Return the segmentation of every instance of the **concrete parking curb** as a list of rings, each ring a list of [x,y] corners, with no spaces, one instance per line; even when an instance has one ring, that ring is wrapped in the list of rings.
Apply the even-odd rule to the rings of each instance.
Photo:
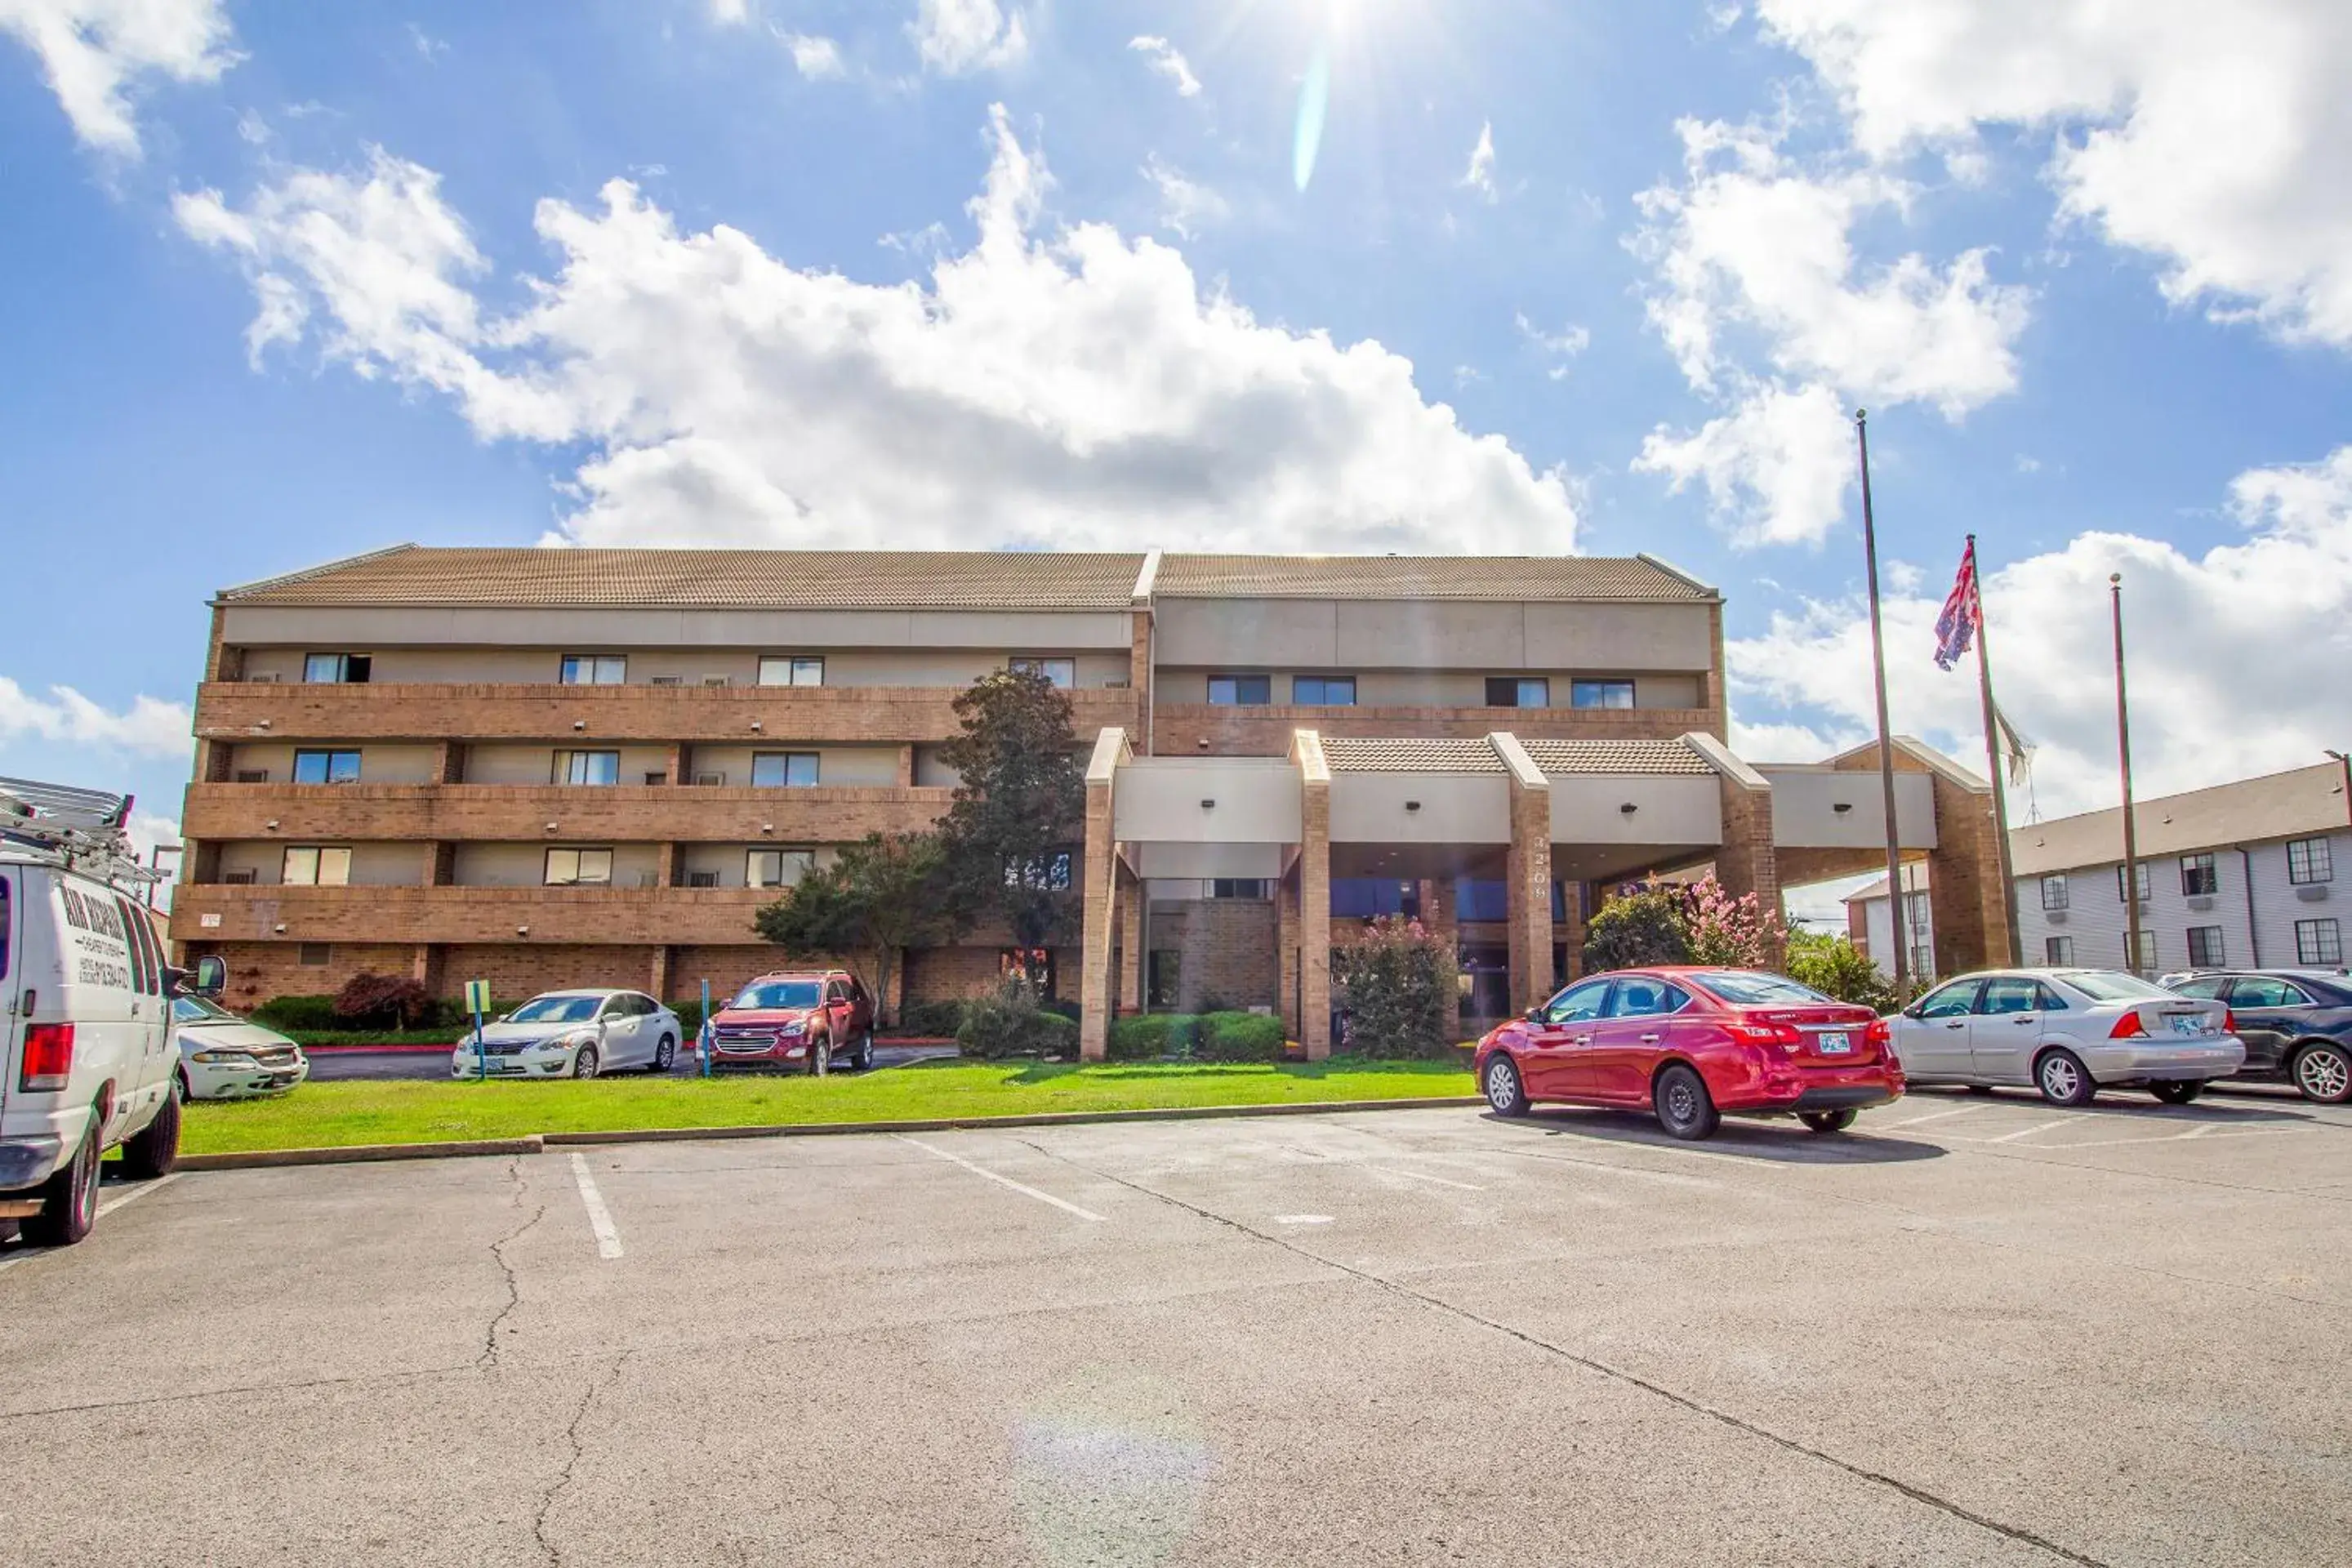
[[[713,1140],[878,1134],[1002,1128],[1228,1119],[1484,1106],[1481,1096],[1462,1096],[1064,1112],[866,1121],[544,1133],[518,1139],[182,1155],[179,1170],[207,1171],[540,1152],[551,1148]]]

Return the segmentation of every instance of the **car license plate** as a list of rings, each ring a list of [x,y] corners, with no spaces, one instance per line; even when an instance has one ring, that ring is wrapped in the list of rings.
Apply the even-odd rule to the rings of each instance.
[[[1852,1047],[1849,1034],[1843,1032],[1826,1032],[1817,1036],[1817,1046],[1822,1054],[1845,1054],[1850,1052]]]
[[[2177,1036],[2192,1037],[2201,1035],[2207,1031],[2201,1016],[2174,1016],[2171,1019],[2172,1030]]]

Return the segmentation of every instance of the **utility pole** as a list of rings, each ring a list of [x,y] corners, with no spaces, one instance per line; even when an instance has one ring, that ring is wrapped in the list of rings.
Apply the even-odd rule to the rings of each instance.
[[[2137,973],[2142,966],[2143,937],[2138,893],[2138,869],[2128,718],[2120,573],[2110,576],[2125,855],[2123,891],[2127,913],[2126,970]]]
[[[1866,410],[1857,410],[1853,417],[1858,443],[1870,626],[1881,778],[1884,802],[1886,857],[1894,953],[1893,975],[1896,994],[1906,1004],[1909,999],[1908,911],[1905,905],[1885,671],[1884,660],[1880,586],[1874,539],[1874,521],[1867,451]]]

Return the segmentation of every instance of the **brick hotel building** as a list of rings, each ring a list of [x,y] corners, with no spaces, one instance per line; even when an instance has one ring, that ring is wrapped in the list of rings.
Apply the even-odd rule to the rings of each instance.
[[[1884,865],[1884,810],[1874,748],[1808,764],[1749,765],[1727,749],[1720,595],[1654,558],[1331,557],[1122,553],[468,549],[401,547],[219,593],[195,714],[196,763],[182,820],[188,850],[172,915],[174,941],[228,960],[235,1001],[333,991],[357,972],[413,974],[444,995],[479,977],[503,997],[562,984],[631,984],[673,999],[730,987],[782,956],[751,935],[753,910],[843,842],[933,823],[957,781],[938,759],[958,690],[992,670],[1024,663],[1068,689],[1087,766],[1087,837],[1071,854],[1085,896],[1081,941],[1052,956],[1057,990],[1084,1004],[1089,1049],[1114,1009],[1269,1006],[1317,1053],[1330,1036],[1328,948],[1358,915],[1411,911],[1459,940],[1472,1019],[1523,1007],[1574,969],[1584,914],[1616,879],[1711,864],[1728,888],[1762,893]],[[1896,816],[1905,852],[1930,868],[1940,969],[1975,965],[2007,942],[1984,784],[1916,742],[1899,741]],[[993,982],[1009,955],[983,934],[907,955],[908,997],[965,995]]]

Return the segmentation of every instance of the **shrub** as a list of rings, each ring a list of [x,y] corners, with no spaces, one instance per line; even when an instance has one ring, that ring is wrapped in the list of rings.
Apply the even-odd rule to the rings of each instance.
[[[1283,1060],[1286,1040],[1280,1018],[1244,1012],[1226,1011],[1203,1016],[1194,1050],[1200,1059],[1214,1062],[1268,1062]]]
[[[1345,1009],[1347,1049],[1376,1058],[1432,1059],[1449,1049],[1444,1026],[1448,994],[1457,987],[1458,962],[1453,943],[1433,935],[1417,921],[1380,916],[1369,921],[1366,937],[1354,945],[1332,949],[1332,970],[1339,1003]]]
[[[1724,889],[1711,871],[1684,893],[1684,913],[1693,963],[1733,968],[1768,968],[1779,962],[1786,930],[1776,917],[1765,910],[1755,893],[1734,897]]]
[[[957,1037],[965,1018],[968,1005],[961,999],[950,999],[904,1003],[899,1009],[898,1024],[893,1033],[903,1037],[945,1038]]]
[[[325,995],[286,995],[270,999],[251,1009],[249,1016],[253,1022],[281,1032],[333,1032],[347,1028],[346,1021],[337,1015],[335,997]]]
[[[1027,1054],[1055,1055],[1075,1054],[1078,1032],[1076,1021],[1043,1008],[1034,985],[1017,975],[989,995],[968,1002],[956,1037],[961,1054],[987,1060]]]
[[[1596,973],[1616,969],[1689,963],[1692,952],[1679,894],[1659,886],[1629,885],[1595,912],[1589,922],[1581,956],[1583,973]]]
[[[1282,1059],[1286,1040],[1280,1018],[1229,1010],[1202,1014],[1158,1014],[1117,1019],[1109,1027],[1106,1056],[1115,1061],[1172,1059],[1213,1062],[1275,1061]]]
[[[1188,1046],[1198,1020],[1192,1015],[1157,1014],[1117,1019],[1109,1026],[1106,1051],[1107,1058],[1113,1061],[1150,1060],[1184,1053],[1183,1046]]]
[[[1842,1001],[1870,1006],[1882,1014],[1895,1011],[1899,1000],[1888,978],[1844,936],[1816,933],[1799,930],[1788,934],[1785,970],[1791,978]]]
[[[377,1026],[410,1029],[424,1027],[437,1016],[438,1005],[420,983],[411,978],[377,975],[364,973],[352,976],[333,1001],[334,1016],[344,1027]]]

